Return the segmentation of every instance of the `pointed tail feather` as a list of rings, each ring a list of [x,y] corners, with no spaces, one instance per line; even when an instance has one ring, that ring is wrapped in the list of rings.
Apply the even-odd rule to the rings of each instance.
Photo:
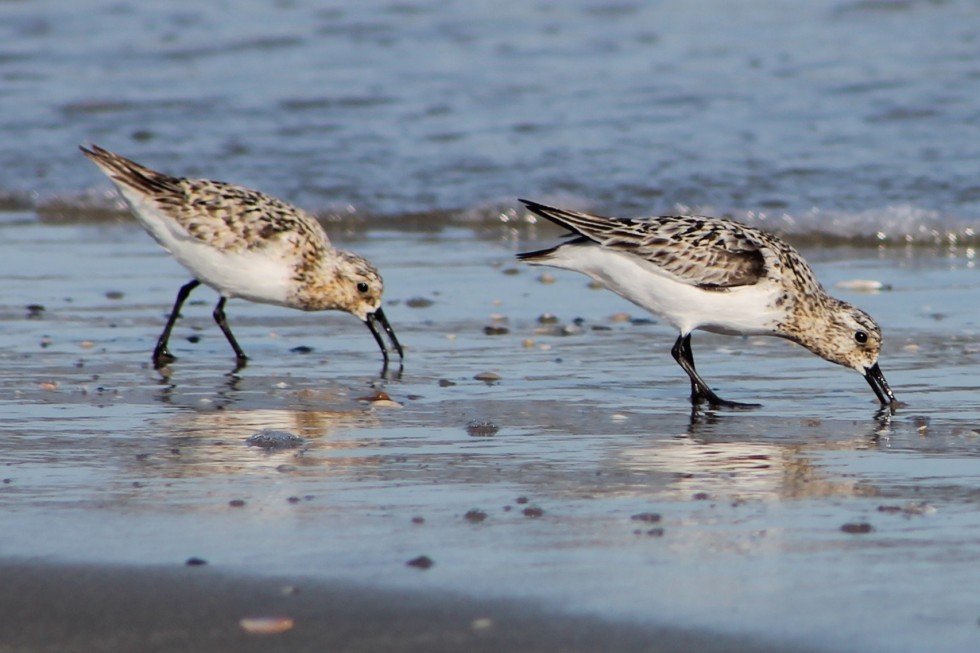
[[[525,261],[531,264],[535,264],[544,263],[562,244],[545,249],[528,252],[520,253],[516,255],[517,260]]]
[[[179,192],[176,178],[155,171],[92,143],[91,149],[79,145],[80,150],[90,159],[113,181],[133,188],[142,192],[152,192],[157,193],[165,191],[174,192]]]
[[[531,212],[569,230],[574,234],[596,242],[602,242],[604,233],[618,226],[619,219],[593,215],[581,212],[553,207],[529,200],[519,199]]]

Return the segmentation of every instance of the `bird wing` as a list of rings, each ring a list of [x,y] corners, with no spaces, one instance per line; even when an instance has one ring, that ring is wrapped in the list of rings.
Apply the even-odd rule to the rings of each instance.
[[[754,230],[729,220],[696,216],[660,217],[637,219],[621,219],[598,216],[549,206],[526,200],[520,200],[532,212],[570,230],[577,236],[577,242],[590,241],[598,245],[634,255],[682,282],[701,287],[721,289],[755,284],[766,274],[766,244],[761,238],[752,237]]]
[[[307,213],[281,200],[248,188],[216,181],[175,177],[160,173],[94,145],[90,148],[80,148],[123,192],[124,197],[138,210],[138,205],[151,205],[160,213],[179,224],[191,236],[223,251],[238,251],[261,248],[283,240],[289,243],[306,241],[322,249],[330,248],[329,239],[317,220]]]

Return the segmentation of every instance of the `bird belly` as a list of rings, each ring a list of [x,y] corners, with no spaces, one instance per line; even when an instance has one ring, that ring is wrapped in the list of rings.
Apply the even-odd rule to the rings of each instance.
[[[558,249],[543,263],[550,266],[582,272],[612,291],[667,321],[683,333],[699,329],[730,335],[772,334],[778,317],[773,308],[773,301],[778,295],[776,285],[766,281],[754,285],[717,289],[707,289],[686,283],[660,270],[656,266],[633,255],[592,245],[567,245]]]
[[[261,250],[247,250],[231,252],[217,250],[199,241],[192,241],[170,250],[175,258],[199,280],[229,298],[235,297],[261,303],[290,306],[288,299],[292,287],[290,269],[286,261],[268,256]]]
[[[269,247],[243,250],[221,250],[192,236],[175,220],[134,192],[123,192],[141,224],[161,246],[165,249],[198,280],[229,298],[235,297],[261,303],[290,306],[288,299],[293,286],[291,260],[278,248],[279,243],[270,243]]]

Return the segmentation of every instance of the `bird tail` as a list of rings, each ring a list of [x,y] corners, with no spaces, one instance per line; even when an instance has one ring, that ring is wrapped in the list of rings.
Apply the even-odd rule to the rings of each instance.
[[[596,236],[610,228],[610,218],[593,215],[581,212],[549,206],[525,199],[519,199],[531,212],[552,222],[557,225],[567,229],[574,234],[595,241],[599,240]]]
[[[545,249],[528,252],[518,253],[516,256],[518,260],[525,261],[531,264],[545,264],[558,249],[564,245],[565,243]]]
[[[146,193],[179,192],[176,178],[157,172],[128,159],[96,145],[92,144],[90,149],[79,145],[80,150],[90,159],[113,181]]]

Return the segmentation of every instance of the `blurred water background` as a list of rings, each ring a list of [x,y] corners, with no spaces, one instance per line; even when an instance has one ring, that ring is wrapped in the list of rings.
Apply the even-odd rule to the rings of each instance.
[[[760,221],[779,231],[904,241],[971,240],[980,211],[980,187],[975,170],[980,144],[980,9],[976,3],[936,0],[608,2],[600,0],[406,1],[221,0],[191,4],[166,0],[1,0],[0,19],[0,197],[7,206],[39,210],[53,219],[85,216],[72,209],[108,203],[108,187],[74,149],[79,142],[94,142],[173,174],[207,176],[257,187],[326,215],[399,216],[421,214],[426,221],[513,218],[514,196],[556,199],[613,214],[642,214],[696,210]]]

